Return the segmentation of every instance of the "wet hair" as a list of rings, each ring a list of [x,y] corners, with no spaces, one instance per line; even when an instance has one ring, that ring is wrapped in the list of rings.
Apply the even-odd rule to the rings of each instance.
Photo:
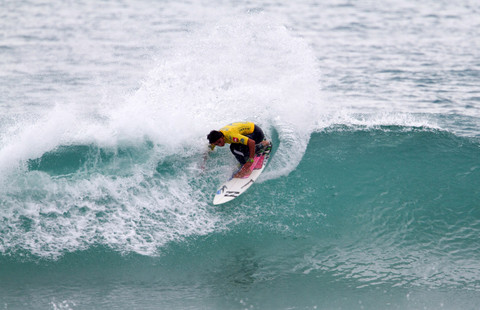
[[[214,130],[213,130],[207,135],[207,139],[208,139],[210,144],[212,144],[216,142],[219,139],[224,136],[222,132]]]

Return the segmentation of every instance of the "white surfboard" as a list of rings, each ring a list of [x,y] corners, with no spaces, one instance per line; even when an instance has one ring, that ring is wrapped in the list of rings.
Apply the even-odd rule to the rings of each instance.
[[[269,147],[266,148],[257,155],[255,157],[254,162],[252,165],[252,170],[251,174],[247,177],[243,178],[231,178],[220,186],[220,188],[216,192],[213,202],[214,205],[217,205],[225,203],[234,199],[246,191],[257,179],[266,167],[269,157],[271,150],[271,142]],[[234,176],[238,171],[233,174]]]

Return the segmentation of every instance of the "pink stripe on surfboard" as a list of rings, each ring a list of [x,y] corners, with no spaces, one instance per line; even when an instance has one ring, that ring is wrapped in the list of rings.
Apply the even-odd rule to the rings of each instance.
[[[241,178],[248,178],[252,172],[257,166],[258,162],[259,164],[260,159],[262,159],[261,163],[263,163],[263,156],[255,156],[254,160],[252,164],[249,169],[250,170],[248,174]]]

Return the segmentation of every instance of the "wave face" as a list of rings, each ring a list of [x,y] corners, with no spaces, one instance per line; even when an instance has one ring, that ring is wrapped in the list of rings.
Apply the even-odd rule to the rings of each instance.
[[[70,146],[58,149],[28,163],[28,172],[2,191],[2,277],[12,278],[14,285],[4,286],[5,292],[15,292],[26,277],[42,283],[45,274],[52,274],[56,286],[89,288],[76,296],[63,292],[82,307],[89,307],[98,302],[85,299],[91,289],[108,288],[115,297],[107,302],[108,306],[142,305],[151,306],[150,302],[173,308],[188,306],[189,302],[177,296],[191,295],[194,300],[201,297],[204,307],[226,307],[231,304],[274,307],[288,305],[309,307],[320,303],[334,307],[353,306],[362,300],[364,307],[386,305],[392,299],[408,308],[436,303],[455,308],[449,296],[461,292],[470,298],[463,304],[468,308],[477,302],[479,271],[477,237],[480,232],[480,214],[479,209],[480,145],[477,141],[439,130],[422,127],[384,126],[374,127],[335,125],[313,133],[302,161],[290,175],[260,182],[230,204],[219,207],[211,206],[212,194],[226,167],[215,168],[199,176],[193,168],[197,162],[196,156],[175,156],[159,161],[151,172],[142,174],[132,168],[143,164],[156,147],[149,143],[112,152],[93,146]],[[80,282],[72,283],[67,278],[70,273],[79,276]],[[273,297],[280,292],[285,294],[285,300]],[[148,299],[157,289],[163,293]],[[214,160],[222,161],[223,153]],[[308,300],[309,293],[317,297]]]
[[[479,173],[479,143],[441,131],[390,126],[372,130],[340,130],[336,128],[314,135],[302,165],[292,174],[287,183],[295,184],[296,191],[307,194],[309,202],[300,204],[306,213],[323,212],[323,220],[304,224],[304,231],[316,231],[315,235],[322,236],[322,241],[311,248],[300,268],[305,272],[330,272],[357,281],[359,286],[388,283],[400,286],[455,287],[462,286],[472,290],[478,290],[478,284],[474,280],[478,275],[479,266],[475,259],[479,251],[474,242],[480,226],[478,177]]]

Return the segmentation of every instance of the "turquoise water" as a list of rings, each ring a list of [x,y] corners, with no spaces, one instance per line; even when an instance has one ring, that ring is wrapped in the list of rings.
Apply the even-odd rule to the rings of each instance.
[[[480,174],[480,146],[477,140],[456,136],[448,132],[417,127],[383,126],[371,129],[334,126],[313,134],[301,163],[289,175],[257,184],[249,192],[227,205],[215,207],[210,204],[216,183],[203,181],[213,178],[213,172],[189,181],[191,192],[201,191],[199,210],[187,215],[180,210],[170,210],[161,204],[140,208],[133,202],[128,206],[113,194],[96,197],[82,196],[81,200],[90,203],[59,203],[65,194],[27,186],[17,195],[8,194],[10,217],[3,216],[2,229],[4,252],[1,261],[1,299],[8,308],[193,308],[367,308],[474,308],[479,301],[478,234],[480,230],[480,189],[478,185]],[[105,166],[113,162],[138,161],[140,149],[132,149],[109,156],[95,148],[74,146],[55,151],[30,164],[30,173],[47,172],[60,180],[79,177],[87,161],[102,161]],[[157,166],[148,184],[139,183],[138,188],[129,188],[132,201],[139,196],[153,200],[146,192],[161,189],[165,179],[175,179],[179,175],[176,159]],[[120,225],[108,232],[101,227],[118,221],[117,216],[124,216]],[[161,247],[157,242],[167,231],[174,235]],[[36,200],[38,211],[29,216],[25,211]],[[207,231],[198,232],[181,225],[198,225]],[[172,223],[181,221],[180,217],[193,217],[177,227]],[[216,221],[210,231],[205,227],[213,217]],[[120,234],[115,242],[109,241],[110,234]],[[136,212],[123,214],[129,207]],[[91,153],[99,157],[92,160]]]
[[[476,309],[480,301],[480,92],[479,5],[467,0],[458,3],[399,1],[377,5],[372,3],[263,1],[256,4],[208,1],[204,3],[96,1],[43,3],[2,3],[0,56],[0,309]],[[207,132],[240,119],[257,122],[276,146],[264,174],[246,193],[226,205],[212,206],[214,191],[232,172],[236,163],[227,148],[218,148],[205,159]]]

